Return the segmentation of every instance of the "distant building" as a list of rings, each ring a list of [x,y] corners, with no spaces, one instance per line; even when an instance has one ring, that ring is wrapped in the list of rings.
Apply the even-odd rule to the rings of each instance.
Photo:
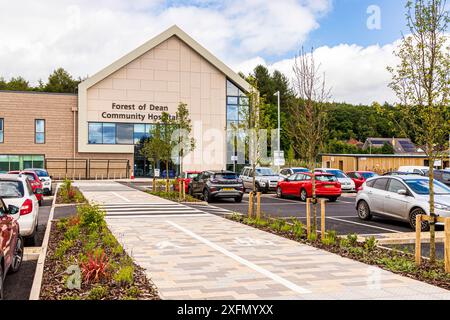
[[[392,146],[395,154],[409,154],[422,153],[412,142],[409,138],[376,138],[370,137],[372,138],[367,138],[363,146],[363,150],[370,150],[370,148],[382,148],[386,143]]]
[[[347,144],[353,145],[359,148],[360,149],[362,149],[364,145],[364,143],[356,139],[352,138],[347,141]]]

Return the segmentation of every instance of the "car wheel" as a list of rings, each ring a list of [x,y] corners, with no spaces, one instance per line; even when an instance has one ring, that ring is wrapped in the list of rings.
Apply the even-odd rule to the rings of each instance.
[[[0,300],[3,300],[4,298],[4,279],[3,268],[0,262]]]
[[[281,187],[277,187],[276,194],[278,198],[283,198],[283,195]]]
[[[39,206],[42,206],[42,200],[39,200],[38,202]]]
[[[372,213],[371,215],[370,209],[367,203],[363,200],[358,203],[357,208],[358,217],[362,220],[364,220],[366,221],[371,219],[372,217]]]
[[[23,257],[24,245],[22,237],[18,236],[17,239],[14,253],[13,258],[10,269],[9,270],[10,273],[14,273],[18,271],[19,270],[23,260]]]
[[[238,196],[240,197],[236,197],[235,200],[236,203],[241,203],[243,199],[243,196]]]
[[[412,228],[414,231],[416,228],[416,216],[419,215],[426,215],[426,214],[423,209],[420,208],[416,208],[410,212],[409,221]],[[428,231],[430,227],[428,222],[426,221],[422,221],[421,224],[421,231]]]
[[[35,230],[34,229],[33,234],[25,238],[26,245],[29,246],[35,246],[36,242],[37,232],[36,233],[37,229],[36,227]]]
[[[337,197],[332,197],[328,198],[329,202],[336,202],[337,201]]]
[[[305,189],[302,189],[300,193],[300,199],[302,202],[306,202],[308,197],[307,192]]]
[[[206,188],[203,193],[203,200],[208,203],[212,202],[212,200],[210,196],[209,192]]]
[[[188,193],[192,198],[194,196],[192,187],[189,186],[188,189]]]

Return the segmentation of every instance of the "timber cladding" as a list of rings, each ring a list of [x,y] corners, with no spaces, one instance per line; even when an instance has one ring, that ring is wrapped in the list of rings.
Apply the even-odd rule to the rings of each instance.
[[[428,166],[428,161],[425,155],[403,155],[399,154],[391,155],[368,155],[364,154],[352,155],[326,154],[322,154],[322,167],[327,168],[325,167],[340,169],[345,172],[350,171],[373,171],[381,174],[392,171],[396,171],[401,166]],[[444,159],[444,163],[448,161],[448,159]]]

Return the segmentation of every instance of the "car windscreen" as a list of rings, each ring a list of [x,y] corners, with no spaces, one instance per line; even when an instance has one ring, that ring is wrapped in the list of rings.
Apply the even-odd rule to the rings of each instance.
[[[405,180],[405,182],[415,193],[425,195],[429,194],[429,180],[427,179],[409,179]],[[450,188],[446,186],[446,185],[435,180],[433,184],[434,186],[434,191],[436,195],[449,194],[450,194]]]
[[[35,170],[35,174],[36,173],[38,177],[47,177],[49,176],[47,172],[48,171],[42,170]]]
[[[187,173],[187,178],[192,179],[197,178],[195,177],[199,176],[199,173]]]
[[[217,173],[214,175],[214,179],[221,180],[227,180],[238,179],[238,176],[234,173]]]
[[[347,178],[347,177],[342,171],[338,170],[327,170],[327,174],[328,173],[332,174],[338,178]]]
[[[367,179],[378,176],[378,174],[371,172],[364,172],[360,173],[364,178],[365,179]]]
[[[292,169],[294,173],[298,173],[309,172],[309,170],[304,168],[298,168],[296,169]]]
[[[276,174],[269,168],[257,168],[256,171],[256,175],[261,176],[273,176]]]
[[[336,182],[337,180],[336,176],[332,175],[316,175],[315,179],[318,181],[325,182]]]
[[[23,184],[21,181],[1,180],[0,181],[0,197],[5,198],[22,198],[24,195],[24,189]]]

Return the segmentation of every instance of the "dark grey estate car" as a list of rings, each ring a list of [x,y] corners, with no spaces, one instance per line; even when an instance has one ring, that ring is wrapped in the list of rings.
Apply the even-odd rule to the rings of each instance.
[[[242,180],[237,175],[237,174],[231,171],[219,171],[209,170],[203,172],[193,179],[190,182],[188,186],[188,193],[192,196],[203,196],[204,201],[211,202],[215,199],[220,198],[234,198],[236,202],[241,202],[243,197],[244,189]]]

